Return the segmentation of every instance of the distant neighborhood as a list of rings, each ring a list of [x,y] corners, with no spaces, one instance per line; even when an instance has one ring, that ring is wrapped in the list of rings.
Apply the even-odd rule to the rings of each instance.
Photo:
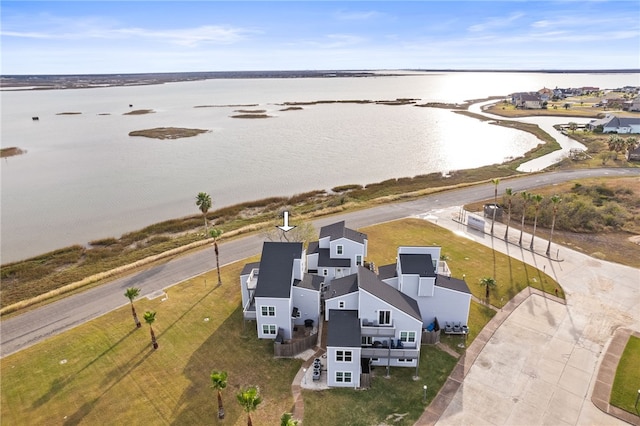
[[[640,112],[640,98],[638,94],[640,91],[640,86],[623,86],[625,87],[609,90],[603,90],[597,87],[563,88],[550,89],[545,87],[535,92],[517,92],[510,95],[511,102],[516,108],[531,109],[540,109],[547,108],[550,102],[560,102],[571,97],[590,96],[599,100],[592,105],[595,107],[601,107],[605,109],[616,109],[624,111]],[[561,104],[566,109],[570,108],[573,102],[568,101]]]
[[[398,247],[396,263],[378,267],[366,261],[368,242],[367,235],[348,228],[343,221],[321,228],[318,241],[309,243],[308,251],[299,242],[264,242],[260,262],[246,264],[240,276],[244,321],[255,321],[258,338],[274,340],[275,353],[284,356],[293,356],[318,344],[319,325],[326,327],[326,340],[321,343],[327,349],[323,369],[314,369],[313,380],[318,380],[325,370],[328,387],[367,387],[371,367],[385,367],[389,375],[389,367],[413,367],[417,370],[421,344],[436,342],[440,333],[467,335],[471,293],[465,281],[452,277],[447,264],[441,257],[440,247]],[[283,347],[294,348],[290,353],[279,352]]]

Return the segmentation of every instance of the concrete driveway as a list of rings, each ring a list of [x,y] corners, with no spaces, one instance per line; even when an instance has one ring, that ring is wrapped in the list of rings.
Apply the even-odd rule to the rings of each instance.
[[[448,425],[605,425],[625,423],[604,413],[594,406],[590,399],[603,353],[611,339],[615,330],[622,327],[640,330],[640,270],[596,259],[565,248],[559,248],[559,261],[555,261],[490,236],[466,232],[466,227],[452,220],[459,210],[455,208],[426,212],[419,216],[426,218],[438,217],[437,224],[459,233],[463,233],[480,243],[544,270],[561,284],[566,294],[566,305],[556,302],[552,298],[536,295],[529,296],[511,312],[505,314],[506,319],[486,341],[473,362],[466,370],[462,383],[451,397],[448,406],[442,410],[437,424]],[[534,247],[537,253],[544,254],[547,241],[536,239]],[[433,424],[433,416],[423,416],[418,424]],[[504,227],[500,224],[495,224],[495,235],[504,236]],[[527,248],[531,236],[526,236]],[[552,253],[556,253],[557,247],[552,246]],[[514,243],[518,235],[514,232]]]

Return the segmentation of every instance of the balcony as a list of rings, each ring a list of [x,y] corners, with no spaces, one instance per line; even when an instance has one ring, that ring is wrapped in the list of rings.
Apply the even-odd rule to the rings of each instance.
[[[254,268],[249,275],[246,282],[247,282],[247,289],[248,289],[250,293],[254,292],[256,288],[259,274],[259,268]]]
[[[389,358],[394,359],[414,359],[419,358],[420,354],[419,349],[415,348],[397,348],[399,349],[367,347],[361,347],[361,357],[385,359]]]
[[[438,267],[437,274],[448,277],[451,277],[451,272],[446,261],[442,260],[439,260],[438,265]]]
[[[394,337],[396,334],[396,330],[393,321],[391,324],[379,325],[373,322],[366,319],[361,319],[361,336],[386,337]]]
[[[256,301],[252,298],[243,309],[243,315],[245,320],[256,320],[257,316],[255,302]]]

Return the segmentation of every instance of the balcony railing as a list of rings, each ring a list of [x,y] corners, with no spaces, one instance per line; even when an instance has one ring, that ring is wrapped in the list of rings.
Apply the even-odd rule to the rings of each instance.
[[[402,359],[414,359],[419,358],[420,353],[419,349],[404,348],[396,349],[385,348],[363,347],[361,350],[361,357],[377,358],[381,358]]]
[[[396,335],[396,331],[395,327],[393,323],[389,324],[380,325],[371,321],[362,318],[361,323],[361,333],[363,336],[386,337],[392,337]]]
[[[251,299],[245,306],[243,310],[243,315],[245,320],[256,320],[257,316],[256,310],[255,301],[254,299]]]

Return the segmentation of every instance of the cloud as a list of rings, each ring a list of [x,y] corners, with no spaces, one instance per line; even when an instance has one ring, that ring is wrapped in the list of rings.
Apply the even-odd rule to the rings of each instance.
[[[522,13],[513,13],[507,17],[491,17],[484,21],[484,22],[472,25],[467,28],[469,32],[481,32],[490,30],[503,28],[509,26],[510,24],[523,17],[525,15]]]
[[[62,40],[85,40],[92,39],[115,40],[140,39],[163,42],[183,46],[193,47],[203,44],[220,44],[225,45],[239,42],[247,38],[252,34],[258,34],[259,30],[238,27],[218,25],[207,25],[188,28],[164,29],[156,29],[136,27],[120,27],[103,22],[99,23],[93,20],[85,21],[80,20],[64,22],[57,20],[53,26],[48,26],[48,30],[30,31],[13,30],[4,28],[0,31],[0,36],[5,37],[33,39]]]
[[[378,18],[384,14],[376,11],[350,11],[352,12],[344,11],[338,11],[335,15],[336,19],[343,20],[368,20]]]

